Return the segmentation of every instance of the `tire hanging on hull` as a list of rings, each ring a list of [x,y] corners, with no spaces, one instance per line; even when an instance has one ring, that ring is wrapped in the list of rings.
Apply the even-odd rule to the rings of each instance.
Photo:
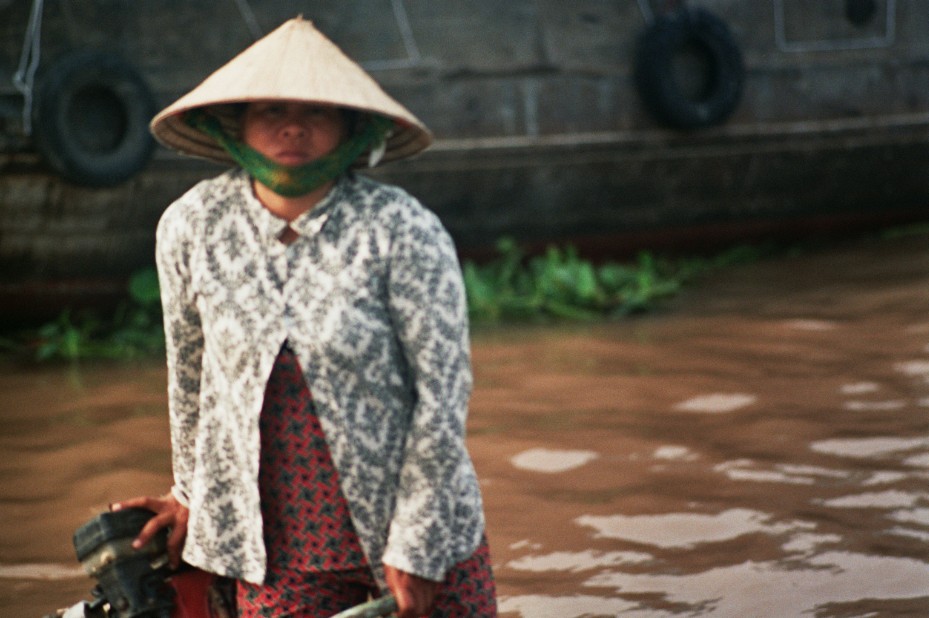
[[[77,184],[98,187],[118,184],[126,180],[143,168],[151,157],[155,144],[148,130],[148,123],[157,111],[155,99],[142,76],[130,65],[115,55],[94,51],[78,51],[67,55],[55,63],[40,77],[33,108],[33,135],[36,148],[50,166],[63,177]]]
[[[664,123],[678,129],[695,129],[721,124],[732,114],[741,99],[745,72],[740,47],[725,22],[710,12],[700,8],[686,9],[658,17],[644,32],[639,40],[636,58],[635,78],[639,93],[648,110]],[[691,61],[690,68],[680,66],[687,60]]]

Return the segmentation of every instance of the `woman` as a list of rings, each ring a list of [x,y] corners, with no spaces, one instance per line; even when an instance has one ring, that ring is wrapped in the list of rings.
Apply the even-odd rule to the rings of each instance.
[[[479,487],[463,440],[471,382],[467,321],[462,281],[453,244],[436,217],[403,191],[353,174],[349,167],[412,155],[430,144],[429,131],[308,22],[295,18],[252,46],[152,120],[152,131],[161,142],[183,152],[239,166],[192,189],[166,210],[157,229],[157,260],[165,314],[174,484],[167,496],[127,499],[113,508],[145,507],[157,512],[135,542],[140,547],[159,529],[169,527],[169,557],[236,580],[240,616],[327,616],[389,590],[397,599],[400,616],[495,616],[494,592]]]

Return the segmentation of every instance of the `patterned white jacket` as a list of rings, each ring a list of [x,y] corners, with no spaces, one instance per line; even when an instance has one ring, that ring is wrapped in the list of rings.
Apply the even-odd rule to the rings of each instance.
[[[158,225],[156,250],[166,329],[170,417],[176,497],[191,508],[183,559],[205,570],[258,583],[265,579],[266,561],[258,487],[259,447],[258,422],[265,386],[281,344],[288,339],[303,367],[360,540],[377,578],[384,586],[382,562],[436,581],[453,565],[472,554],[485,530],[478,482],[464,442],[467,406],[472,384],[464,287],[453,243],[436,216],[402,190],[363,177],[343,176],[322,202],[290,224],[301,236],[289,246],[277,240],[286,224],[256,201],[246,174],[236,169],[196,185],[167,209]]]

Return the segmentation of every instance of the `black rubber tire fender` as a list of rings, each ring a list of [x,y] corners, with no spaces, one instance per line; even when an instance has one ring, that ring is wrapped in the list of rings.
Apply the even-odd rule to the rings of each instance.
[[[645,30],[639,40],[636,58],[635,78],[639,94],[647,108],[659,120],[671,126],[682,129],[694,129],[720,124],[730,117],[737,107],[742,95],[745,77],[745,71],[740,47],[725,22],[709,11],[699,8],[686,8],[676,12],[660,16]],[[703,88],[696,94],[685,92],[675,75],[675,63],[677,56],[689,50],[698,50],[703,58]]]
[[[155,143],[147,127],[156,110],[156,101],[145,80],[136,69],[117,55],[100,51],[75,51],[54,62],[39,78],[33,104],[33,136],[35,147],[55,172],[75,183],[88,186],[111,186],[125,181],[146,166],[153,152]]]

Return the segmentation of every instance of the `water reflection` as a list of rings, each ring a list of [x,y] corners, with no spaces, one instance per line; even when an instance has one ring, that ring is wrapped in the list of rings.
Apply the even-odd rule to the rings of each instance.
[[[754,395],[744,394],[725,394],[716,393],[697,396],[680,403],[675,406],[675,410],[685,411],[711,413],[723,413],[732,412],[746,406],[753,404],[757,399]]]
[[[505,615],[532,617],[629,616],[868,616],[929,615],[929,488],[926,402],[929,394],[927,252],[922,239],[903,248],[871,245],[741,269],[688,296],[677,312],[622,327],[554,335],[517,353],[509,342],[482,352],[500,364],[484,371],[501,414],[516,414],[523,425],[506,424],[512,444],[496,439],[496,449],[521,448],[509,471],[483,463],[489,487],[507,495],[505,512],[490,506],[499,537],[518,539],[497,551]],[[518,464],[522,455],[572,447],[586,455],[584,465],[527,476],[533,467]],[[921,256],[918,269],[904,257],[909,250]],[[536,406],[534,415],[522,410],[528,396]]]
[[[762,562],[749,561],[736,565],[713,568],[689,576],[603,574],[592,577],[583,584],[588,587],[611,588],[625,595],[658,593],[679,607],[673,612],[642,611],[641,616],[667,616],[681,613],[685,606],[689,615],[752,616],[799,616],[812,613],[818,607],[829,615],[840,613],[838,607],[862,599],[864,590],[868,597],[876,599],[907,599],[926,595],[926,562],[904,558],[878,557],[847,552],[822,550],[814,555],[797,554],[784,556],[791,561],[789,566],[780,561]],[[741,594],[732,594],[735,587]],[[861,615],[881,615],[869,612]]]
[[[512,618],[572,618],[584,616],[929,616],[929,239],[913,238],[891,243],[867,243],[735,269],[684,295],[665,313],[615,324],[554,329],[476,329],[474,348],[476,383],[470,420],[470,446],[482,481],[503,615]],[[170,481],[163,364],[154,362],[71,370],[6,368],[0,375],[0,447],[9,455],[0,462],[0,616],[35,616],[83,596],[90,588],[74,561],[69,539],[74,528],[116,498],[164,490]]]
[[[564,472],[582,466],[598,457],[597,453],[590,451],[571,451],[538,448],[525,451],[512,458],[513,466],[521,469],[547,473],[553,473]]]
[[[584,515],[574,520],[579,525],[593,528],[593,538],[623,539],[634,543],[664,548],[678,548],[691,549],[701,544],[725,541],[754,533],[777,535],[787,534],[793,531],[812,529],[816,526],[799,522],[777,522],[768,514],[747,509],[732,509],[719,513],[710,514],[680,513],[632,516],[618,515],[601,517]]]
[[[919,460],[926,455],[920,453],[925,449],[929,448],[929,437],[925,438],[917,437],[913,438],[893,437],[876,437],[874,438],[838,439],[817,441],[811,444],[810,448],[814,451],[857,459],[868,459],[879,460],[901,456],[905,457],[903,464],[912,465],[906,455],[915,452],[914,459]]]
[[[8,565],[0,564],[0,579],[27,580],[63,580],[81,578],[84,574],[82,567],[61,565],[55,564],[28,564]]]

